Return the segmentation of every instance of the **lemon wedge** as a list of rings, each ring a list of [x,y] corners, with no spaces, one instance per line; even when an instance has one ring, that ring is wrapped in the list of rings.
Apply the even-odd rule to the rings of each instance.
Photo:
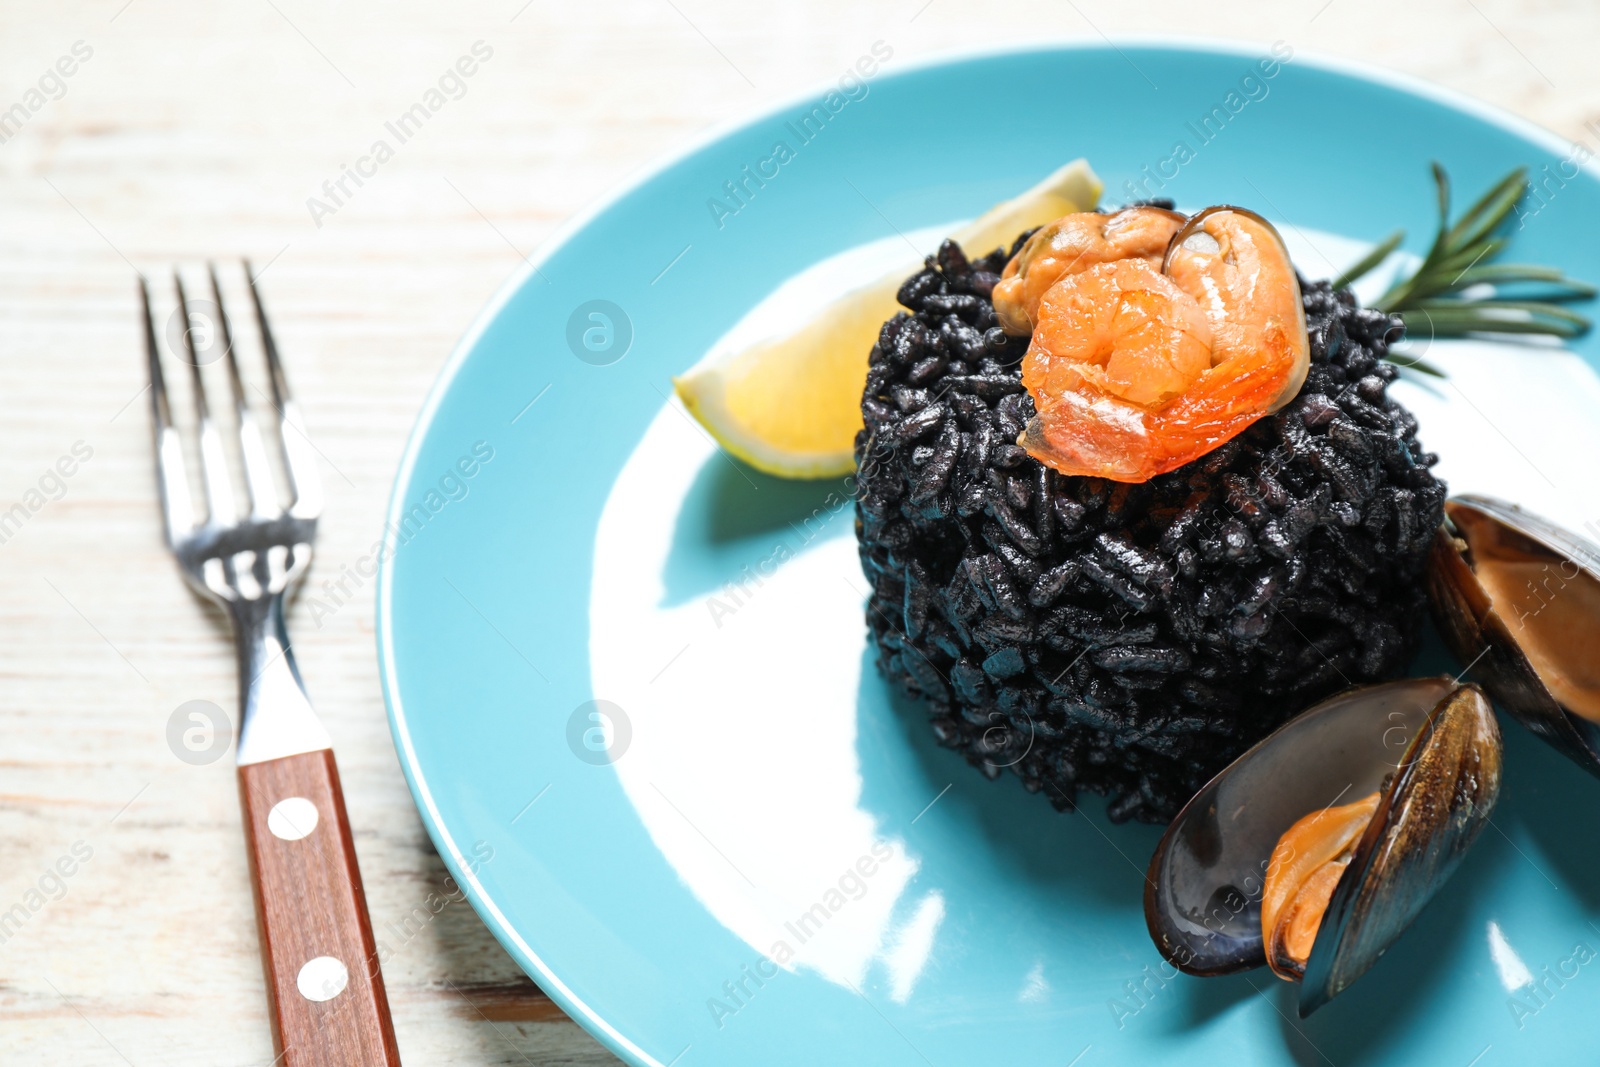
[[[906,267],[823,305],[802,326],[726,354],[675,379],[675,391],[687,409],[724,449],[757,469],[782,478],[809,479],[843,476],[854,469],[853,443],[862,422],[860,407],[870,352],[883,322],[896,313],[898,286],[917,266],[909,262]],[[1031,189],[994,207],[951,236],[963,247],[978,255],[1011,242],[1021,232],[1073,212],[1094,209],[1104,186],[1084,159],[1077,159],[1063,166]]]

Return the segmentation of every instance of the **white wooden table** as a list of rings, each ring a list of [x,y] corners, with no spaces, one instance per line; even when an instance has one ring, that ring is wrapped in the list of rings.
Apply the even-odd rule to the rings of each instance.
[[[361,556],[377,535],[393,471],[422,396],[455,341],[499,283],[567,217],[706,127],[836,77],[879,40],[893,49],[894,61],[1018,37],[1150,32],[1243,37],[1380,62],[1496,102],[1600,150],[1585,120],[1600,119],[1600,9],[1587,0],[1268,0],[1200,6],[1188,0],[1040,2],[631,0],[311,3],[306,0],[101,0],[0,7],[0,735],[0,1061],[20,1064],[265,1065],[273,1060],[231,759],[191,767],[167,747],[168,716],[193,698],[235,709],[234,664],[222,622],[181,586],[156,526],[133,277],[176,261],[245,253],[255,258],[324,467],[329,497],[312,589]],[[384,967],[401,1049],[408,1064],[559,1064],[615,1062],[525,979],[462,901],[445,902],[445,873],[417,818],[390,743],[377,680],[369,583],[318,627],[302,599],[290,623],[312,695],[336,741],[374,925],[394,950]],[[492,53],[407,143],[334,203],[325,189],[477,42]],[[70,478],[46,473],[77,450]]]

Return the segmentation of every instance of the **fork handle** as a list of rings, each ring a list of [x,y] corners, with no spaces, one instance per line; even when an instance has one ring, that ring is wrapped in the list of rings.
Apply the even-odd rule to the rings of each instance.
[[[334,755],[330,748],[237,767],[278,1064],[284,1067],[399,1067],[400,1061]]]

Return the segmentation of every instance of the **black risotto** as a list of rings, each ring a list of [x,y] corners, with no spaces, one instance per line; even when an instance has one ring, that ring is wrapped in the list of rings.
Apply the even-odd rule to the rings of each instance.
[[[858,548],[872,588],[867,614],[883,675],[927,703],[935,735],[992,779],[1008,769],[1060,810],[1071,810],[1081,789],[1105,795],[1112,820],[1166,821],[1210,777],[1275,726],[1333,690],[1399,675],[1416,651],[1424,613],[1422,565],[1447,492],[1417,440],[1415,417],[1385,394],[1397,370],[1381,360],[1401,324],[1321,282],[1301,282],[1312,353],[1307,379],[1297,399],[1205,457],[1139,485],[1059,475],[1014,444],[1034,406],[1019,377],[1028,338],[1009,338],[998,327],[989,295],[1009,255],[1003,248],[971,262],[949,241],[898,292],[903,311],[884,324],[871,356],[856,452]]]

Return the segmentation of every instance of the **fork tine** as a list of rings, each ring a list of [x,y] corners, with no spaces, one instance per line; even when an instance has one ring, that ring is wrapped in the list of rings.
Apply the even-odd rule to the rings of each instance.
[[[238,442],[246,478],[246,489],[252,517],[258,519],[270,519],[281,513],[277,487],[258,424],[246,399],[231,327],[214,264],[207,263],[207,267],[214,303],[217,310],[219,338],[224,346],[238,435]]]
[[[172,422],[169,401],[156,334],[148,284],[142,273],[139,280],[144,336],[150,380],[153,439],[165,532],[169,545],[174,545],[180,537],[194,529],[195,518],[179,431]]]
[[[211,416],[199,360],[194,341],[187,294],[180,274],[175,270],[173,275],[180,313],[184,326],[183,343],[192,375],[192,389],[196,409],[203,483],[207,504],[208,522],[224,524],[233,522],[237,517],[228,467],[219,432]]]
[[[249,285],[269,374],[273,403],[279,414],[278,435],[284,463],[294,497],[291,513],[297,517],[310,519],[320,516],[323,501],[320,477],[317,471],[315,454],[305,430],[298,406],[291,396],[276,345],[253,272],[247,259],[243,263]]]

